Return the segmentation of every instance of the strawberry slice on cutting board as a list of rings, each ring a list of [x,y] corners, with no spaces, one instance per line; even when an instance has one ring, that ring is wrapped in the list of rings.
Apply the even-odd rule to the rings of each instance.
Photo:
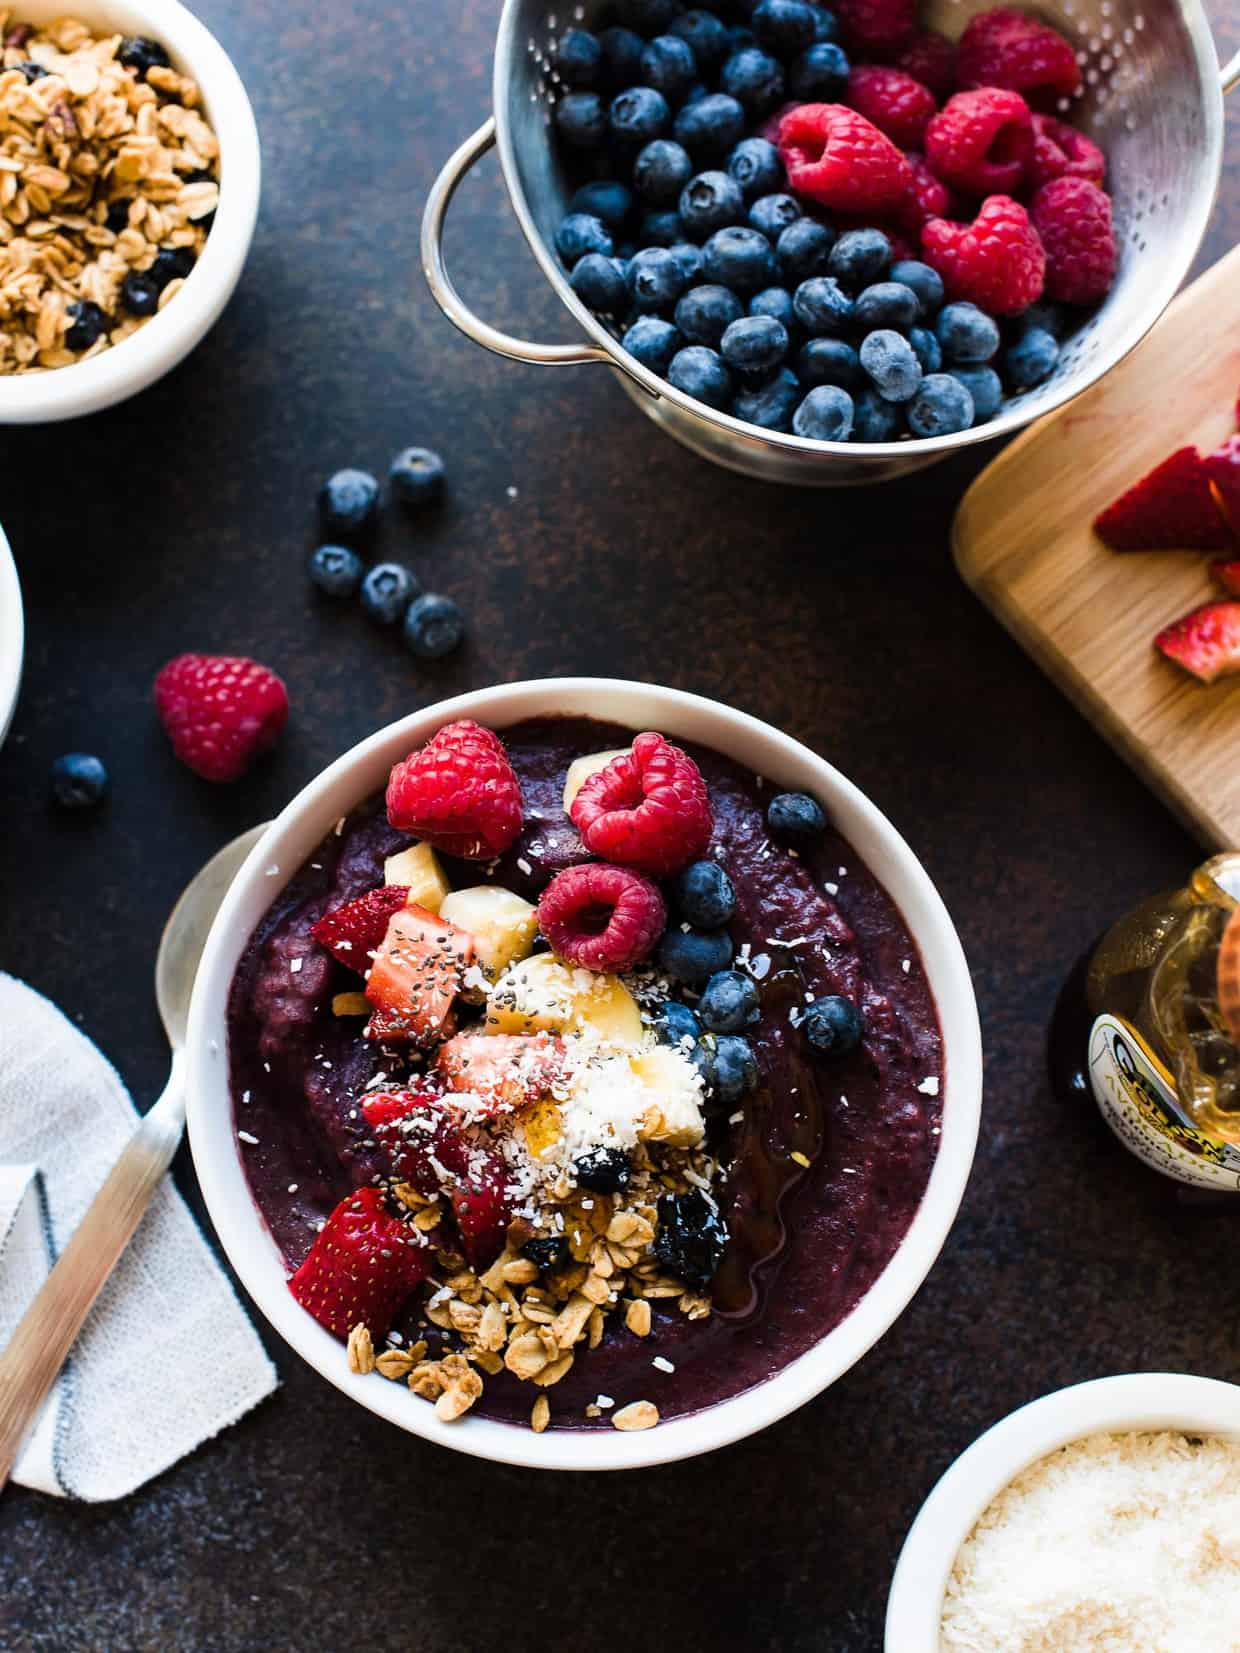
[[[1240,434],[1231,437],[1205,458],[1204,464],[1220,509],[1233,533],[1240,532]]]
[[[345,1198],[330,1215],[303,1263],[288,1282],[293,1296],[323,1326],[343,1341],[355,1325],[364,1324],[375,1338],[385,1336],[402,1304],[431,1271],[431,1248],[418,1242],[416,1232],[391,1216],[378,1189],[365,1186]]]
[[[1236,596],[1240,596],[1240,559],[1235,560],[1216,560],[1210,564],[1210,572],[1213,579],[1226,591]]]
[[[423,1044],[446,1038],[451,1031],[454,1000],[461,989],[465,971],[475,958],[475,945],[471,935],[417,905],[404,906],[392,914],[367,979],[365,994],[374,1010],[365,1032],[368,1039]]]
[[[1207,604],[1192,611],[1158,634],[1154,644],[1168,658],[1207,685],[1223,677],[1240,673],[1240,601],[1224,600]]]
[[[1225,550],[1234,543],[1213,492],[1207,463],[1193,445],[1177,450],[1105,508],[1095,520],[1094,529],[1105,544],[1118,551],[1177,549]]]

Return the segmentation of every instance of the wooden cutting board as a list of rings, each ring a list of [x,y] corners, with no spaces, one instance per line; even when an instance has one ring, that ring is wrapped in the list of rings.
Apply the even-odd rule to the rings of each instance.
[[[1222,848],[1240,847],[1240,677],[1204,687],[1161,658],[1151,644],[1166,623],[1219,593],[1207,575],[1208,556],[1196,552],[1114,553],[1093,536],[1090,525],[1100,509],[1178,446],[1194,443],[1207,452],[1234,432],[1240,383],[1240,246],[1180,295],[1143,343],[1091,390],[1029,429],[982,473],[963,499],[952,529],[957,566],[969,586],[1206,845]]]

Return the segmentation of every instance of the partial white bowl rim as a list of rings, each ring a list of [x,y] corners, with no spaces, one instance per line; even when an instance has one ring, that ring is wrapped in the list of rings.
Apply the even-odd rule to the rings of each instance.
[[[196,983],[188,1037],[189,1128],[195,1166],[212,1221],[240,1280],[273,1326],[308,1363],[356,1400],[405,1430],[493,1461],[558,1469],[614,1469],[673,1461],[735,1441],[782,1417],[821,1391],[864,1354],[905,1307],[931,1267],[954,1220],[972,1164],[980,1112],[982,1069],[980,1029],[968,967],[952,922],[926,872],[888,821],[846,778],[802,745],[754,718],[691,694],[639,683],[589,678],[555,678],[488,688],[436,704],[382,729],[345,754],[306,787],[269,828],[239,873],[212,928]],[[944,1120],[938,1155],[923,1202],[902,1244],[882,1275],[850,1315],[820,1342],[763,1384],[722,1403],[644,1432],[553,1430],[543,1433],[475,1416],[445,1425],[401,1385],[351,1376],[342,1345],[300,1308],[288,1291],[283,1265],[250,1195],[234,1138],[228,1092],[225,1008],[235,964],[253,927],[281,886],[346,811],[383,786],[390,766],[446,722],[469,716],[500,730],[522,719],[562,713],[587,715],[714,746],[782,784],[817,790],[841,831],[887,888],[918,945],[937,1001],[946,1057]],[[646,1397],[657,1401],[657,1377]]]
[[[885,1630],[885,1653],[940,1653],[943,1596],[959,1549],[985,1509],[1022,1470],[1070,1442],[1099,1432],[1170,1431],[1240,1439],[1240,1386],[1190,1374],[1154,1372],[1118,1375],[1090,1381],[1053,1392],[1010,1414],[982,1435],[945,1473],[927,1499],[908,1534],[892,1581]]]
[[[22,669],[24,646],[24,628],[22,596],[16,567],[7,538],[0,527],[0,745],[4,742],[15,711]]]
[[[88,414],[127,398],[163,376],[194,348],[218,318],[236,286],[252,240],[261,189],[260,147],[253,111],[239,75],[225,51],[202,22],[176,0],[83,0],[67,8],[63,0],[24,0],[18,9],[21,20],[39,23],[68,13],[100,31],[149,34],[165,45],[175,65],[198,81],[207,113],[221,146],[221,186],[218,210],[203,252],[181,291],[136,334],[89,360],[35,374],[0,376],[0,424],[52,421]]]

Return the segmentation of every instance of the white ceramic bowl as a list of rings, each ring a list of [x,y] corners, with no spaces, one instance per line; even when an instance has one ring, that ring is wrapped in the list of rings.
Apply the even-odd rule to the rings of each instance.
[[[638,683],[579,677],[506,685],[448,700],[388,726],[344,755],[301,793],[274,822],[242,868],[213,925],[197,979],[188,1038],[189,1127],[195,1166],[218,1237],[247,1290],[276,1329],[312,1366],[360,1403],[408,1431],[482,1457],[533,1467],[592,1470],[650,1465],[694,1455],[746,1436],[795,1409],[830,1384],[862,1356],[902,1311],[928,1272],[956,1215],[973,1159],[981,1100],[981,1036],[969,971],[952,922],[925,871],[889,822],[846,778],[802,745],[753,718],[696,696]],[[251,1196],[235,1144],[227,1070],[226,1004],[233,972],[248,937],[286,879],[299,868],[341,815],[384,787],[391,767],[448,722],[466,716],[499,730],[526,718],[560,713],[585,715],[712,746],[779,784],[814,793],[899,907],[921,954],[940,1015],[945,1048],[944,1111],[939,1152],[922,1205],[896,1255],[854,1311],[814,1347],[756,1388],[692,1415],[667,1421],[647,1432],[553,1430],[543,1433],[474,1416],[446,1425],[402,1386],[350,1375],[343,1346],[298,1305],[288,1291],[284,1266]]]
[[[176,0],[41,0],[22,0],[16,9],[17,20],[38,23],[69,13],[98,31],[147,35],[165,46],[175,67],[199,81],[206,115],[218,137],[221,151],[220,196],[215,220],[202,254],[182,289],[136,334],[88,361],[44,372],[0,376],[0,424],[28,424],[59,421],[94,412],[133,395],[166,374],[196,346],[218,318],[237,285],[252,240],[260,196],[261,168],[258,134],[250,102],[231,60],[205,26]]]
[[[11,723],[17,700],[24,652],[24,627],[22,597],[16,569],[6,537],[0,529],[0,745],[4,740]]]
[[[891,1586],[885,1630],[885,1653],[940,1653],[942,1606],[947,1583],[959,1549],[990,1502],[1025,1468],[1070,1442],[1098,1432],[1167,1431],[1240,1439],[1240,1387],[1220,1381],[1184,1374],[1144,1373],[1108,1377],[1056,1391],[1014,1412],[987,1431],[947,1471],[927,1499],[906,1539]]]

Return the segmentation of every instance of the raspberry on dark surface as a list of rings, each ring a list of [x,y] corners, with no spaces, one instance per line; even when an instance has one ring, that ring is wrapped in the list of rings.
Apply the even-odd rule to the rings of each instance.
[[[1032,155],[1034,138],[1031,111],[1019,93],[992,88],[957,93],[929,122],[925,131],[925,158],[931,172],[947,184],[974,196],[1017,193],[1025,179]]]
[[[852,68],[846,94],[849,105],[863,115],[903,150],[920,149],[927,124],[937,111],[937,103],[933,93],[910,75],[897,68],[873,64],[864,64]]]
[[[698,767],[688,755],[656,733],[646,732],[636,736],[630,752],[615,759],[602,770],[588,778],[572,802],[570,814],[589,852],[660,877],[672,874],[705,852],[714,825],[706,787]]]
[[[779,148],[793,189],[822,205],[847,213],[880,215],[899,206],[907,194],[912,175],[901,149],[859,112],[841,105],[809,104],[792,110],[780,123]]]
[[[1053,27],[1019,11],[1001,8],[977,15],[967,24],[957,47],[956,66],[959,85],[966,89],[982,87],[1003,88],[1019,92],[1038,108],[1054,108],[1059,99],[1075,95],[1083,82],[1074,47]]]
[[[1025,208],[1006,195],[994,195],[985,200],[971,225],[935,218],[928,221],[922,231],[923,255],[927,263],[940,272],[949,298],[971,302],[992,315],[1004,316],[1017,314],[1042,296],[1046,261],[1042,244]]]
[[[386,792],[390,824],[451,855],[473,860],[490,859],[508,849],[519,834],[524,814],[519,783],[501,741],[493,732],[470,720],[460,720],[441,729],[427,745],[393,767]]]
[[[588,863],[559,871],[543,891],[538,904],[539,927],[558,957],[571,964],[599,972],[625,971],[651,955],[666,925],[666,910],[662,894],[652,881],[630,868],[604,863]]]
[[[1046,265],[1045,290],[1048,298],[1068,304],[1085,305],[1096,302],[1108,292],[1114,279],[1117,261],[1117,249],[1112,225],[1110,197],[1086,178],[1065,176],[1045,184],[1036,194],[1031,205],[1031,219],[1044,248]]]
[[[288,720],[289,704],[285,683],[267,667],[245,657],[184,654],[166,663],[155,679],[154,696],[157,713],[179,759],[202,778],[216,782],[234,781],[247,771],[257,756],[274,744]]]

